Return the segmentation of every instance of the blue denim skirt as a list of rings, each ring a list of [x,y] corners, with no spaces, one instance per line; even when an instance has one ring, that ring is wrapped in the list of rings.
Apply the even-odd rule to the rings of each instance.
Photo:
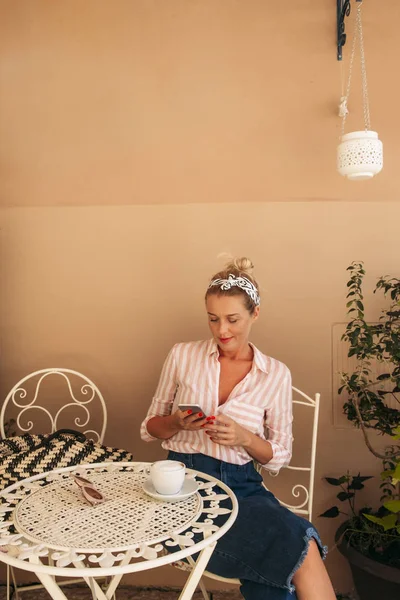
[[[223,577],[241,579],[241,593],[246,600],[294,600],[296,596],[292,580],[295,573],[305,559],[311,538],[315,540],[324,559],[327,550],[322,544],[317,531],[310,522],[283,507],[273,495],[262,486],[262,478],[255,469],[252,460],[244,465],[231,464],[202,454],[188,454],[169,451],[168,459],[181,461],[189,468],[205,473],[218,479],[230,487],[237,497],[239,506],[238,517],[229,531],[219,540],[208,564],[207,570]]]

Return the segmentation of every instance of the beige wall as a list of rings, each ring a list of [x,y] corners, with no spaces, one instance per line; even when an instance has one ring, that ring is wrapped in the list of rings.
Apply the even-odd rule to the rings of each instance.
[[[333,490],[321,482],[322,476],[351,470],[377,474],[380,466],[366,453],[358,432],[333,426],[331,324],[345,320],[345,269],[352,259],[364,259],[368,273],[367,287],[382,273],[398,274],[400,206],[397,193],[399,173],[394,164],[398,153],[395,82],[383,73],[395,73],[399,46],[394,37],[400,13],[397,3],[384,12],[371,0],[365,7],[373,122],[385,143],[385,170],[372,182],[354,184],[341,179],[335,172],[335,145],[340,126],[334,110],[340,94],[340,70],[335,60],[334,13],[331,1],[284,3],[251,0],[79,1],[65,2],[5,0],[0,5],[0,144],[1,344],[0,383],[1,398],[18,378],[33,370],[56,364],[81,370],[94,380],[105,395],[110,414],[106,442],[131,448],[137,458],[149,460],[162,455],[158,444],[145,445],[138,438],[138,428],[153,393],[165,354],[174,342],[208,336],[202,298],[208,278],[220,264],[216,257],[222,251],[249,255],[255,263],[263,294],[262,314],[252,337],[262,350],[289,364],[295,385],[310,393],[322,392],[315,515],[332,504]],[[347,566],[335,551],[327,561],[338,588],[350,588]],[[138,581],[151,584],[175,581],[175,573],[166,569],[150,576],[144,572]],[[327,543],[332,546],[332,523],[316,520]],[[377,316],[376,300],[370,301],[371,319]]]
[[[370,84],[372,124],[385,141],[385,172],[377,180],[353,186],[337,176],[335,169],[335,148],[340,129],[337,107],[341,93],[341,71],[335,48],[335,1],[296,0],[288,3],[269,0],[21,0],[2,0],[0,7],[0,156],[1,198],[4,205],[48,205],[249,202],[313,199],[395,201],[400,174],[394,170],[398,141],[398,103],[396,78],[391,76],[398,71],[400,3],[393,1],[383,9],[380,0],[369,0],[365,7],[366,46]],[[350,109],[349,128],[363,128],[359,86],[355,77]],[[349,57],[350,44],[344,50],[345,59]]]

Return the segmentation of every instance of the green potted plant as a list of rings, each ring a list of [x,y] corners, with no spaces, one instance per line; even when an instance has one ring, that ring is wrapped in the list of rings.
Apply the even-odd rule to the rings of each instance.
[[[366,446],[375,457],[383,461],[383,470],[380,483],[382,505],[376,508],[356,506],[356,494],[371,477],[347,474],[337,478],[326,478],[328,483],[339,488],[337,498],[348,505],[347,513],[335,505],[320,516],[334,518],[344,513],[346,517],[337,530],[335,538],[339,549],[348,559],[352,570],[354,581],[360,600],[392,600],[400,598],[400,411],[398,407],[400,402],[400,279],[385,276],[378,279],[374,292],[382,292],[388,301],[377,323],[367,323],[365,319],[362,288],[365,271],[361,262],[354,262],[347,268],[351,275],[348,284],[347,304],[349,319],[343,339],[349,343],[348,356],[357,358],[353,373],[341,373],[342,383],[338,393],[347,392],[348,397],[344,405],[344,413],[356,427],[361,428]],[[384,452],[377,451],[370,440],[369,429],[391,438]],[[382,366],[381,373],[376,375],[376,363]]]

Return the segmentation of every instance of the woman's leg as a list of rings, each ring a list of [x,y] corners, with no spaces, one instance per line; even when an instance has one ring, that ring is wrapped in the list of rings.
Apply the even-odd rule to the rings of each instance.
[[[311,540],[305,560],[293,576],[293,582],[295,586],[298,600],[335,600],[336,598],[330,579],[321,558],[320,552],[315,541]]]
[[[335,600],[335,595],[321,557],[324,552],[317,533],[310,523],[265,498],[261,496],[239,499],[239,515],[232,527],[219,541],[207,568],[212,572],[224,577],[238,577],[242,583],[242,595],[247,600]]]
[[[242,584],[241,590],[245,600],[325,600],[335,600],[335,595],[321,558],[322,546],[318,547],[315,539],[319,536],[311,524],[282,507],[276,499],[259,484],[261,479],[255,472],[254,476],[234,465],[230,465],[202,455],[185,455],[171,452],[169,458],[182,461],[189,467],[209,474],[226,482],[237,494],[239,502],[239,515],[232,527],[218,542],[207,568],[212,572],[227,578],[239,578]],[[248,490],[251,495],[246,497]]]
[[[297,596],[296,593],[292,593],[285,589],[274,587],[248,580],[241,580],[241,585],[240,590],[244,600],[297,600]]]

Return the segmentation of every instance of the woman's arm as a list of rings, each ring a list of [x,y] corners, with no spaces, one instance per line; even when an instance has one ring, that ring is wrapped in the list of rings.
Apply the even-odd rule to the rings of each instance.
[[[233,446],[240,446],[244,448],[250,456],[262,464],[268,463],[273,457],[273,451],[270,442],[261,438],[240,425],[228,416],[221,415],[216,418],[216,424],[207,424],[206,432],[212,441],[222,445]]]
[[[148,434],[154,438],[159,439],[168,439],[174,435],[179,431],[175,418],[175,414],[165,416],[155,416],[150,419],[147,423],[147,430]]]
[[[152,434],[153,429],[149,430],[148,425],[155,417],[159,418],[164,418],[171,417],[171,412],[178,384],[176,355],[177,349],[177,344],[170,351],[164,363],[156,391],[150,406],[146,417],[142,423],[140,431],[141,437],[144,441],[154,441],[160,437],[156,434],[161,432],[155,429],[156,436]],[[161,438],[166,439],[174,434],[171,427],[171,434]]]
[[[181,430],[196,431],[201,429],[206,422],[206,418],[199,419],[199,414],[192,415],[190,410],[183,412],[178,409],[176,412],[168,416],[153,416],[147,423],[147,431],[153,438],[162,439],[168,439],[172,437]]]
[[[195,431],[201,429],[206,422],[205,418],[199,420],[199,414],[192,415],[190,410],[183,412],[178,410],[171,414],[176,391],[179,384],[177,369],[177,363],[179,359],[179,350],[181,346],[177,344],[171,350],[163,366],[157,389],[146,417],[141,426],[141,436],[144,441],[153,441],[157,439],[168,439],[175,435],[182,430],[186,430]]]
[[[285,365],[282,380],[277,388],[273,404],[267,413],[265,425],[266,436],[272,448],[273,456],[268,463],[267,470],[278,473],[281,468],[287,466],[290,462],[292,454],[292,445],[293,441],[292,426],[293,420],[292,387],[291,373]],[[266,462],[261,464],[266,466]]]
[[[272,460],[273,456],[273,450],[270,442],[261,438],[255,434],[247,431],[248,436],[248,440],[243,444],[243,447],[251,457],[261,464],[267,464]]]

